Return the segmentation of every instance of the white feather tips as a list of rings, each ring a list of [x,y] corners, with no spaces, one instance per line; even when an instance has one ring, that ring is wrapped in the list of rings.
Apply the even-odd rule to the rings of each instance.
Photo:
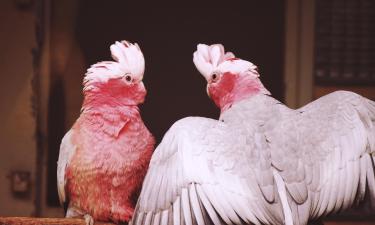
[[[106,82],[110,79],[119,78],[126,74],[130,74],[134,79],[138,80],[142,80],[144,72],[145,67],[145,63],[143,54],[137,43],[133,44],[127,41],[123,40],[122,42],[117,41],[109,47],[110,49],[112,57],[115,61],[106,61],[97,63],[91,66],[87,71],[85,78],[84,77],[85,89],[89,88],[91,83],[96,82]]]
[[[198,44],[197,49],[193,55],[193,61],[196,67],[201,74],[208,80],[210,75],[214,72],[223,72],[221,73],[230,72],[236,74],[241,74],[246,71],[251,71],[251,74],[255,74],[255,77],[258,77],[259,75],[256,70],[258,68],[250,62],[241,59],[235,58],[235,55],[231,52],[225,52],[223,45],[219,44],[214,44],[209,46],[205,44]]]

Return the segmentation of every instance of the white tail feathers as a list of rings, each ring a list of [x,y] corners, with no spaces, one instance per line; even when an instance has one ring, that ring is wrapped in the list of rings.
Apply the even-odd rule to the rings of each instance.
[[[100,62],[93,65],[88,69],[84,79],[84,85],[86,90],[93,88],[92,84],[96,82],[105,82],[111,79],[115,78],[119,78],[127,74],[131,74],[133,78],[138,80],[142,80],[144,72],[145,66],[144,56],[137,43],[133,44],[124,40],[120,42],[117,41],[113,44],[110,47],[112,58],[117,62],[111,61]]]

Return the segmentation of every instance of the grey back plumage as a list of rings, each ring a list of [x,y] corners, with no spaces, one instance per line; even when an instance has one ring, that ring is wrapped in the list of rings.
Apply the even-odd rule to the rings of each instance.
[[[218,120],[195,117],[185,118],[175,123],[167,133],[153,155],[132,222],[133,225],[206,224],[307,224],[308,220],[316,219],[327,214],[345,209],[362,200],[365,195],[375,200],[374,156],[375,152],[375,103],[352,92],[335,92],[296,110],[290,109],[268,95],[259,95],[240,101],[224,112]]]

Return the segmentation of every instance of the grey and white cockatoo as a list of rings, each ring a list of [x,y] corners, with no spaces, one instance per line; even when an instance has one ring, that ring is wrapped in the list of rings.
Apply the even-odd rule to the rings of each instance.
[[[252,224],[305,224],[328,214],[346,209],[368,197],[374,202],[375,194],[374,160],[375,154],[375,102],[351,92],[339,91],[325,96],[297,110],[291,109],[274,99],[262,84],[256,66],[250,62],[237,58],[231,53],[225,53],[223,46],[218,44],[210,46],[199,44],[194,56],[194,62],[197,68],[207,80],[207,92],[221,110],[220,120],[196,117],[190,117],[179,120],[171,127],[153,154],[132,221],[133,225],[163,225]]]

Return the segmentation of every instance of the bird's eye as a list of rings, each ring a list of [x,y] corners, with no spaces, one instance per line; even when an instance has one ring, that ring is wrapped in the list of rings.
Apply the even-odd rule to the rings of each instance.
[[[125,78],[125,79],[127,82],[131,82],[132,81],[132,77],[130,75],[126,75]]]
[[[219,76],[217,73],[213,73],[211,76],[211,82],[216,82],[218,80]]]

